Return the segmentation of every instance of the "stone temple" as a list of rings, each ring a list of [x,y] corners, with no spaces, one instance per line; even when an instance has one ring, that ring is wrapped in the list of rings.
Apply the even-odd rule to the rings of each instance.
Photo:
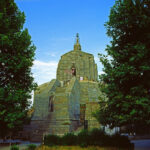
[[[81,46],[79,42],[79,36],[77,33],[76,37],[76,41],[74,45],[74,49],[63,55],[62,55],[60,60],[58,64],[56,79],[54,79],[49,82],[43,84],[39,86],[34,95],[34,102],[33,106],[34,108],[34,112],[31,120],[30,127],[25,128],[27,134],[31,141],[41,141],[44,135],[49,134],[53,134],[62,135],[68,132],[78,132],[82,129],[89,129],[100,126],[96,119],[93,117],[92,113],[96,111],[99,108],[98,99],[100,92],[98,88],[98,75],[97,66],[95,63],[93,55],[82,51]]]

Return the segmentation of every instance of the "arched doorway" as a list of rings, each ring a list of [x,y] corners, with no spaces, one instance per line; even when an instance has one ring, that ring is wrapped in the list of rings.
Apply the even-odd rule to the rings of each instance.
[[[54,105],[53,100],[54,96],[50,96],[49,101],[49,112],[53,112],[54,110]]]
[[[72,75],[75,76],[76,76],[76,69],[74,68],[72,68]]]
[[[74,63],[73,64],[71,70],[72,76],[76,76],[76,69]]]

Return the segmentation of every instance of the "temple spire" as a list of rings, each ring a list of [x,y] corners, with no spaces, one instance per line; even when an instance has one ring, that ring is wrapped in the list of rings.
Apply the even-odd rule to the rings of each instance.
[[[76,43],[74,45],[74,50],[81,50],[81,46],[79,42],[79,34],[77,32],[76,37]]]

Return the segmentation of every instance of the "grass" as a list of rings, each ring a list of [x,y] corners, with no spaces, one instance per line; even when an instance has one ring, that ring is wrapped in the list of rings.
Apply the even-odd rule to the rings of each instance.
[[[10,150],[10,146],[0,146],[0,150]],[[24,150],[28,147],[25,145],[17,145],[19,146],[19,150]]]
[[[45,146],[40,146],[35,150],[126,150],[128,149],[114,148],[103,148],[105,147],[101,148],[103,147],[93,146],[89,146],[85,148],[81,148],[80,146],[55,146],[51,147]]]

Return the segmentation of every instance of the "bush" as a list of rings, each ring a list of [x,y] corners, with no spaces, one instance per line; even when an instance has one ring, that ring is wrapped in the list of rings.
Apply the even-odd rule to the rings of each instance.
[[[91,140],[90,139],[89,144],[95,146],[103,146],[105,141],[107,138],[106,139],[107,136],[103,130],[94,128],[94,129],[89,132],[89,138],[93,140]]]
[[[78,145],[82,147],[93,146],[100,146],[109,147],[124,148],[128,148],[133,149],[133,145],[130,142],[128,138],[129,137],[122,136],[118,134],[116,134],[112,136],[104,134],[106,133],[100,129],[93,129],[92,131],[88,132],[88,130],[83,130],[77,135],[72,134],[74,133],[68,133],[63,136],[64,137],[60,137],[56,135],[51,135],[45,136],[44,140],[44,144],[48,146],[63,145],[71,146],[75,145]]]
[[[35,150],[37,146],[34,144],[29,144],[28,146],[28,150]]]
[[[11,150],[19,150],[19,147],[16,145],[12,145],[10,149]]]
[[[48,135],[44,137],[44,145],[50,146],[61,145],[62,141],[61,143],[61,137],[60,137],[56,135]]]
[[[87,142],[85,143],[80,143],[80,145],[79,146],[83,148],[89,147],[88,146]]]
[[[77,141],[78,145],[80,145],[82,147],[87,147],[85,146],[90,145],[88,144],[90,140],[89,138],[89,134],[88,130],[82,130],[77,136]]]
[[[62,144],[63,145],[68,145],[68,146],[72,145],[76,145],[77,143],[77,136],[72,133],[68,133],[66,134],[61,138]]]
[[[129,141],[128,137],[119,135],[120,134],[116,134],[112,136],[111,137],[112,145],[110,146],[123,147],[128,147],[130,144],[130,139]]]

